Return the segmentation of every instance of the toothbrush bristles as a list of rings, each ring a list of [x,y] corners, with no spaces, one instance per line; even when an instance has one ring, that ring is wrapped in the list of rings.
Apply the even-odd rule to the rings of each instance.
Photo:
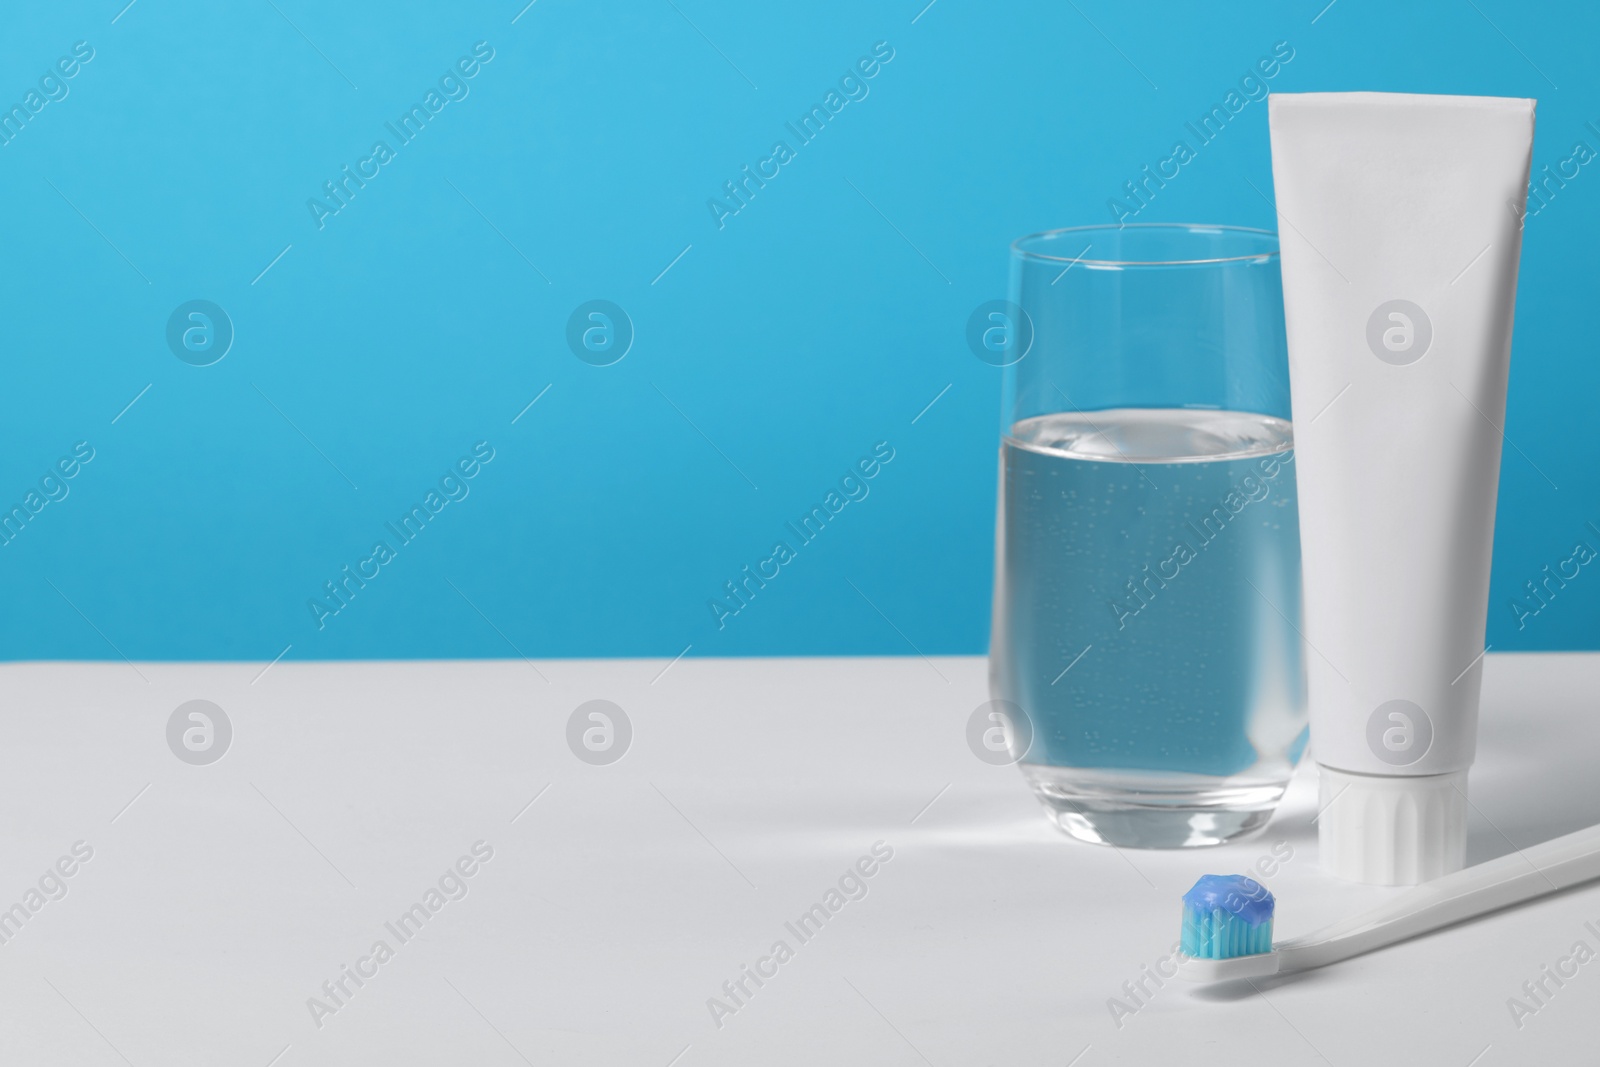
[[[1221,960],[1271,951],[1275,901],[1270,892],[1252,879],[1242,876],[1205,875],[1185,896],[1180,945],[1182,953],[1192,958]]]

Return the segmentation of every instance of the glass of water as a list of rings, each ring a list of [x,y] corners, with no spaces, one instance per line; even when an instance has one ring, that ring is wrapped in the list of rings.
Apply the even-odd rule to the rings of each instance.
[[[1054,822],[1072,837],[1120,846],[1162,848],[1218,844],[1263,828],[1280,799],[1307,740],[1300,620],[1300,558],[1282,291],[1275,233],[1234,227],[1152,224],[1074,228],[1034,234],[1013,243],[1011,297],[991,315],[1004,392],[990,680],[996,722],[1004,719],[1018,764]]]

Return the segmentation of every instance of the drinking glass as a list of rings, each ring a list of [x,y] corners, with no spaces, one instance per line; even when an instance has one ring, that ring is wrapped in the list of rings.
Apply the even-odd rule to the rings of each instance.
[[[989,689],[1022,771],[1054,822],[1074,838],[1120,846],[1161,848],[1218,844],[1262,828],[1280,799],[1307,739],[1300,619],[1300,558],[1282,291],[1275,233],[1224,226],[1152,224],[1071,228],[1025,236],[1013,244],[1010,298],[991,318],[1002,325],[1003,413]]]

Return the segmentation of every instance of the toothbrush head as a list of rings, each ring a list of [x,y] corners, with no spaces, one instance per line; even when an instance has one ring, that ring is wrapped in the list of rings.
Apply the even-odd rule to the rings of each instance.
[[[1260,976],[1278,971],[1277,954],[1272,951],[1272,935],[1275,900],[1270,892],[1254,880],[1240,875],[1205,875],[1183,897],[1184,908],[1180,944],[1184,977],[1204,981]]]

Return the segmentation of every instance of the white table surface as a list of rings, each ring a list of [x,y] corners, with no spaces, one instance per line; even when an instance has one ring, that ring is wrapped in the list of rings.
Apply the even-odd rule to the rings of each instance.
[[[1105,1064],[1567,1064],[1599,1061],[1600,961],[1587,963],[1518,1028],[1506,1002],[1582,940],[1600,950],[1600,888],[1584,888],[1244,995],[1208,998],[1170,981],[1118,1025],[1108,1004],[1176,941],[1181,895],[1200,873],[1244,870],[1276,849],[1293,855],[1267,882],[1278,896],[1278,935],[1290,937],[1394,892],[1331,882],[1317,868],[1309,767],[1264,835],[1228,848],[1182,852],[1119,851],[1072,842],[1048,825],[1015,768],[984,765],[965,744],[966,719],[986,695],[980,658],[715,661],[574,661],[371,664],[207,664],[40,664],[3,667],[5,742],[0,748],[0,910],[19,900],[79,840],[94,853],[0,950],[0,1062],[7,1065],[640,1064],[1100,1065]],[[1600,821],[1600,655],[1488,656],[1479,761],[1473,773],[1469,863]],[[564,740],[572,709],[599,697],[624,707],[635,731],[629,752],[609,767],[580,763]],[[177,705],[202,697],[225,709],[235,732],[226,756],[207,767],[184,764],[168,749],[165,724]],[[480,839],[494,856],[404,945],[385,929]],[[806,944],[785,929],[880,840],[894,854]],[[394,954],[318,1028],[306,1001],[381,938]],[[782,938],[795,953],[718,1028],[706,1003]]]

